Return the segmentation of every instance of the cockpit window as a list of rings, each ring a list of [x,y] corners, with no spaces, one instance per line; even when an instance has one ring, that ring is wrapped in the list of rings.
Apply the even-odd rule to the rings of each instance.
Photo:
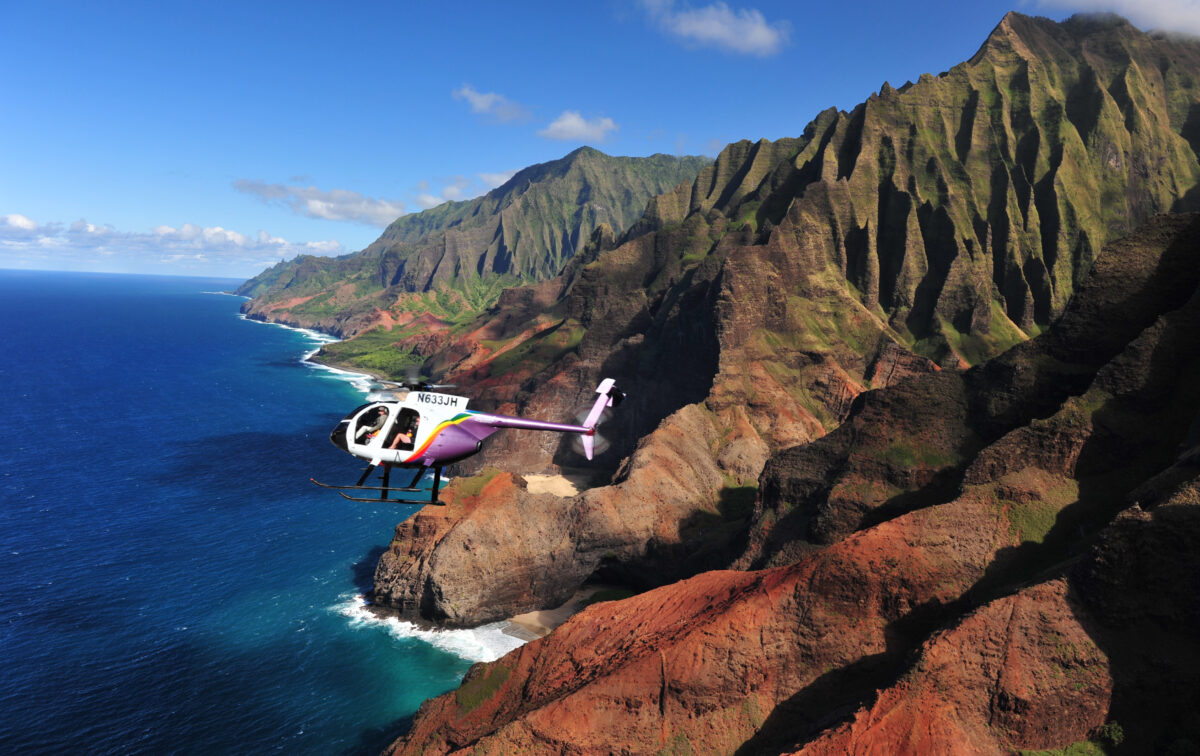
[[[362,414],[357,421],[354,434],[355,442],[361,444],[367,444],[378,435],[385,425],[388,417],[388,409],[384,406],[378,406]]]

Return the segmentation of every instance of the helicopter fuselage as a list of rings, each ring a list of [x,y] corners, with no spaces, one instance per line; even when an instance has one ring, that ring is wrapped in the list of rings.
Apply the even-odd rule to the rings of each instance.
[[[580,425],[563,424],[474,411],[467,408],[468,400],[463,397],[426,390],[427,384],[408,386],[405,392],[359,406],[340,421],[330,435],[332,443],[352,455],[370,462],[355,485],[332,485],[311,479],[318,486],[335,489],[344,497],[356,501],[384,501],[409,504],[438,504],[438,488],[443,467],[479,452],[484,439],[503,427],[580,434],[583,453],[590,461],[595,450],[595,429],[606,407],[613,407],[625,397],[611,378],[605,378],[596,390],[598,396]],[[389,498],[392,493],[419,493],[418,482],[427,468],[433,468],[434,478],[429,500]],[[389,486],[389,474],[393,467],[418,469],[410,484],[400,488]],[[363,485],[375,469],[382,469],[382,486]],[[379,491],[377,499],[349,495],[347,491]]]
[[[468,409],[466,397],[425,391],[412,391],[395,401],[379,401],[359,406],[341,421],[331,435],[331,442],[349,453],[377,465],[383,463],[403,467],[444,465],[459,461],[480,451],[483,440],[501,428],[518,428],[594,435],[594,428],[478,412]]]

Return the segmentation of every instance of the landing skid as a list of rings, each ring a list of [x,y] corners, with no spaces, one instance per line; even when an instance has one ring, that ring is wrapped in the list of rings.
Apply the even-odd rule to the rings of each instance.
[[[338,491],[339,495],[348,500],[356,502],[371,503],[403,504],[410,505],[429,505],[444,506],[445,502],[429,499],[376,498],[351,496],[342,491]],[[406,489],[389,489],[392,490],[408,490]]]
[[[378,465],[368,465],[356,485],[333,485],[320,482],[313,478],[309,480],[319,487],[337,490],[340,496],[352,501],[367,503],[384,503],[418,505],[433,505],[444,506],[438,499],[442,467],[434,466],[434,481],[429,499],[390,498],[389,493],[419,493],[426,490],[415,486],[425,473],[425,468],[418,469],[408,487],[392,487],[388,485],[391,469],[388,464]],[[369,486],[361,485],[377,467],[383,467],[383,486]],[[345,491],[378,491],[379,495],[375,497],[360,497],[348,495]]]
[[[419,488],[386,487],[380,486],[346,485],[337,485],[327,484],[310,477],[310,482],[320,487],[330,489],[341,490],[381,491],[420,492],[426,490]]]

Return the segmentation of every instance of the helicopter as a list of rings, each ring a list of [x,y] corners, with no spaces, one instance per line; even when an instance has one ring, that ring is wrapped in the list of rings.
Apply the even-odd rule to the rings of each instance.
[[[398,390],[388,395],[368,395],[376,399],[356,408],[340,421],[329,436],[334,445],[354,456],[369,462],[355,485],[331,485],[309,478],[314,485],[335,490],[345,498],[358,502],[439,505],[438,493],[443,467],[474,455],[481,450],[483,440],[500,429],[510,428],[579,434],[580,448],[588,460],[592,459],[596,444],[596,427],[604,418],[608,408],[617,406],[625,397],[611,377],[602,380],[596,390],[596,398],[578,426],[468,410],[466,397],[442,393],[437,389],[454,388],[452,384],[432,384],[414,380],[392,384]],[[429,468],[435,473],[429,500],[395,497],[391,494],[413,494],[423,492],[416,486]],[[390,473],[393,468],[415,469],[415,474],[407,487],[390,487]],[[382,486],[364,485],[376,469],[382,469]],[[372,497],[351,494],[369,491],[379,493]]]

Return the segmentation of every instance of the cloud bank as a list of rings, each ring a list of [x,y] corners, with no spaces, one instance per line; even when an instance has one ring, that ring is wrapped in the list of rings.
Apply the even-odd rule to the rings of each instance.
[[[357,222],[382,228],[406,213],[405,204],[399,201],[371,198],[350,190],[336,189],[325,191],[311,186],[272,184],[252,179],[242,179],[234,182],[234,188],[239,191],[257,197],[266,204],[287,207],[297,214],[316,219]]]
[[[530,111],[521,104],[511,100],[500,94],[492,92],[484,93],[479,92],[468,84],[464,84],[452,93],[453,97],[457,100],[465,100],[469,105],[473,113],[485,115],[501,122],[521,121],[528,120],[531,116]]]
[[[788,43],[791,27],[787,21],[768,22],[758,9],[732,9],[722,1],[701,7],[677,6],[673,0],[643,0],[642,5],[653,21],[666,32],[693,46],[714,48],[737,54],[766,57],[777,54]]]
[[[537,132],[539,136],[550,139],[566,141],[580,141],[603,142],[609,133],[620,128],[611,118],[603,117],[589,120],[582,117],[579,112],[569,110],[564,112],[544,129]]]
[[[1038,6],[1083,12],[1114,12],[1124,17],[1140,28],[1183,33],[1200,37],[1200,0],[1038,0]]]
[[[97,225],[82,219],[69,224],[57,223],[40,224],[22,214],[0,215],[0,267],[47,269],[101,270],[119,272],[152,272],[202,274],[218,276],[252,276],[282,259],[289,259],[299,254],[334,255],[345,252],[342,245],[334,240],[294,243],[261,230],[251,236],[217,226],[207,227],[186,223],[178,227],[160,225],[148,232],[121,231],[110,225]]]
[[[448,201],[460,201],[472,199],[502,185],[516,174],[516,169],[504,172],[492,173],[485,172],[477,173],[474,178],[457,176],[444,180],[441,190],[434,192],[429,181],[423,181],[418,184],[415,203],[423,210],[430,209]]]
[[[511,179],[517,172],[515,169],[510,171],[494,173],[479,173],[478,176],[483,183],[489,190],[499,187]]]

